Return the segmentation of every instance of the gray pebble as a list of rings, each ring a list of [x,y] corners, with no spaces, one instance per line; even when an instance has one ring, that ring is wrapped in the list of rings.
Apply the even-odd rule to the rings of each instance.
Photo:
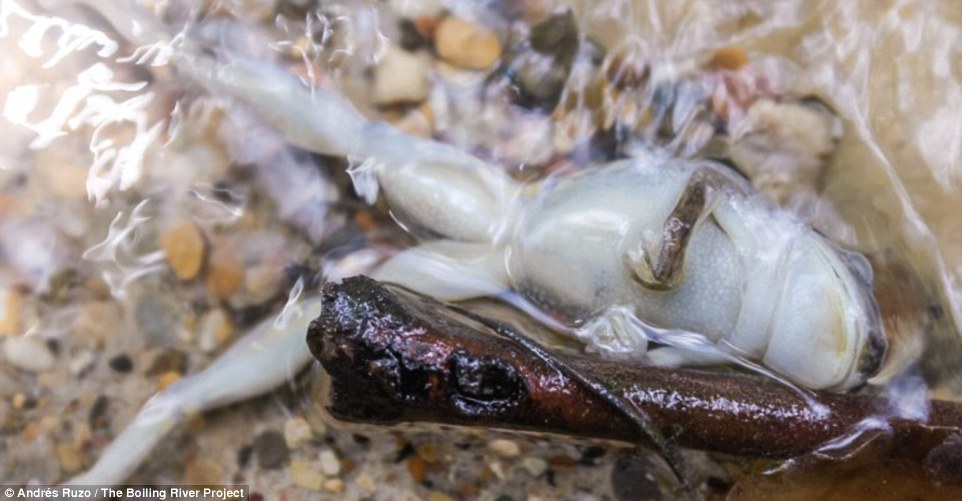
[[[268,469],[276,469],[285,465],[289,458],[289,449],[282,433],[275,430],[269,430],[260,434],[255,440],[253,444],[253,451],[261,468]]]

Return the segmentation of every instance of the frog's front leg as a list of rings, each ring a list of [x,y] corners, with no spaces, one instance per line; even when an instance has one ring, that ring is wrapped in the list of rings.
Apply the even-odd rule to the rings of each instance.
[[[731,180],[713,168],[705,167],[694,172],[685,187],[678,201],[666,220],[659,233],[653,237],[643,236],[638,248],[627,253],[625,257],[626,263],[634,278],[645,288],[661,291],[673,289],[683,280],[685,255],[692,235],[713,211],[720,199],[721,192],[731,184]]]
[[[521,187],[506,174],[500,166],[490,164],[449,145],[408,135],[385,123],[370,122],[362,129],[360,147],[356,155],[369,158],[369,165],[394,214],[402,223],[414,230],[423,230],[431,237],[467,242],[495,244],[507,235],[512,216],[516,215]]]
[[[443,301],[453,301],[485,296],[495,296],[508,290],[508,278],[504,262],[504,251],[487,243],[467,243],[441,240],[427,242],[396,254],[373,271],[372,278],[379,281],[397,284]]]

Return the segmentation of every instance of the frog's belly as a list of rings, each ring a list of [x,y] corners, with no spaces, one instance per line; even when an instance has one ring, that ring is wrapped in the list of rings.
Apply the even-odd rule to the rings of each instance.
[[[638,247],[642,235],[659,236],[666,218],[678,199],[688,177],[684,172],[657,178],[657,183],[645,171],[613,174],[608,180],[598,176],[581,178],[541,195],[530,203],[508,254],[508,266],[514,288],[536,304],[550,311],[561,311],[570,319],[580,323],[614,305],[633,307],[640,318],[654,325],[697,332],[716,340],[730,332],[736,324],[740,308],[743,271],[734,246],[725,233],[710,218],[699,228],[690,241],[681,285],[670,291],[652,291],[636,283],[625,263],[625,253]]]

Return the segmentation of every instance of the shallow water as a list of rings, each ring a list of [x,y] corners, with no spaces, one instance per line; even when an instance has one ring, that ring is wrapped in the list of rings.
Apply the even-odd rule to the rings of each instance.
[[[128,44],[103,21],[74,6],[43,10],[55,1],[0,0],[0,95],[4,96],[0,124],[0,315],[0,337],[36,336],[60,345],[60,365],[76,365],[44,380],[43,372],[4,367],[2,412],[12,412],[15,394],[46,395],[59,383],[89,390],[94,381],[116,384],[107,368],[81,360],[169,349],[191,352],[192,369],[208,364],[225,346],[210,316],[221,311],[239,331],[281,305],[297,276],[323,269],[326,276],[367,271],[380,257],[411,242],[381,205],[368,209],[350,188],[371,200],[376,192],[359,161],[318,157],[287,145],[283,137],[244,105],[202,89],[166,64],[167,54]],[[224,2],[204,18],[202,35],[214,45],[273,61],[308,84],[346,94],[366,116],[383,118],[412,133],[430,135],[499,164],[515,178],[533,180],[574,171],[619,153],[602,142],[584,142],[601,123],[638,111],[627,101],[595,101],[589,88],[604,56],[623,51],[660,78],[700,81],[705,63],[723,47],[738,47],[750,61],[749,88],[787,100],[814,94],[838,114],[845,130],[825,169],[791,207],[836,241],[867,255],[875,267],[877,292],[893,349],[876,389],[890,396],[890,413],[909,417],[924,414],[928,397],[962,399],[962,235],[960,183],[962,179],[962,9],[955,2],[645,1],[569,2],[584,37],[562,96],[562,112],[520,111],[502,94],[504,83],[486,71],[465,71],[420,52],[430,69],[429,90],[418,105],[377,102],[376,65],[403,33],[395,16],[431,13],[433,1],[416,5],[402,0],[389,2],[281,2]],[[504,43],[558,5],[548,2],[451,2],[451,12],[489,27]],[[179,252],[163,246],[163,238],[181,221],[191,221],[202,234],[202,258],[186,253],[183,274],[164,257]],[[676,130],[666,139],[641,126],[633,137],[675,154],[703,155],[697,129]],[[179,2],[142,2],[176,28],[198,17],[197,7]],[[15,481],[58,481],[77,470],[52,466],[5,471]],[[124,383],[131,396],[120,412],[122,422],[154,388],[153,380]],[[99,335],[77,334],[77,322],[90,316]],[[64,406],[69,399],[62,391],[48,398]],[[653,89],[637,95],[656,103]],[[143,329],[144,317],[156,320],[153,328]],[[347,261],[333,259],[364,248]],[[93,308],[108,309],[114,314],[93,315]],[[679,90],[677,104],[692,95]],[[490,86],[487,102],[478,98]]]

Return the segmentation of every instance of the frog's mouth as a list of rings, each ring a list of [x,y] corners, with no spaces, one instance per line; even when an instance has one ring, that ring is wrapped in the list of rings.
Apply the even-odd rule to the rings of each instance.
[[[862,345],[861,351],[858,355],[854,376],[860,378],[860,383],[877,374],[880,370],[885,360],[888,349],[888,341],[884,331],[882,319],[874,293],[874,275],[870,264],[866,258],[860,254],[836,248],[839,258],[855,281],[855,290],[853,294],[857,300],[862,314],[857,322],[859,330],[866,336]]]

